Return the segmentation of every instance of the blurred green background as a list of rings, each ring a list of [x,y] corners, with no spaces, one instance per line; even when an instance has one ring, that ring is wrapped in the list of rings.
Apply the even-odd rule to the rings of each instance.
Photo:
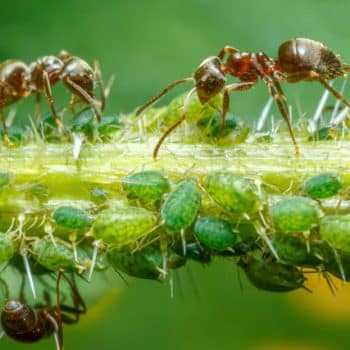
[[[307,37],[321,41],[341,55],[345,61],[350,62],[349,1],[303,0],[285,1],[281,0],[249,1],[223,0],[132,1],[74,0],[70,1],[28,0],[1,0],[0,49],[0,60],[12,58],[29,62],[42,55],[57,54],[62,48],[89,61],[99,59],[105,81],[113,74],[117,77],[107,105],[107,113],[129,112],[152,96],[171,81],[191,75],[205,57],[216,54],[226,44],[248,51],[263,51],[274,57],[280,44],[291,37]],[[270,350],[281,349],[337,350],[350,348],[348,330],[350,325],[349,290],[342,287],[336,300],[320,287],[310,296],[305,292],[284,296],[255,291],[243,278],[244,288],[240,290],[235,265],[219,261],[208,267],[190,265],[196,289],[186,268],[175,281],[175,298],[171,300],[168,287],[157,283],[132,280],[120,296],[120,289],[113,289],[96,305],[90,307],[90,312],[79,325],[65,328],[65,349],[178,349],[205,350],[209,349]],[[232,95],[231,110],[245,118],[255,120],[269,95],[261,81],[254,90]],[[292,105],[299,101],[302,112],[309,116],[314,112],[323,89],[316,82],[283,86]],[[15,105],[19,122],[34,110],[34,99],[30,97],[22,103]],[[69,100],[68,94],[59,83],[53,92],[58,104],[64,106]],[[3,337],[0,348],[13,349],[24,349],[27,345],[18,345]],[[35,345],[33,349],[54,349],[53,338]],[[183,89],[179,88],[176,93],[164,98],[164,103]]]

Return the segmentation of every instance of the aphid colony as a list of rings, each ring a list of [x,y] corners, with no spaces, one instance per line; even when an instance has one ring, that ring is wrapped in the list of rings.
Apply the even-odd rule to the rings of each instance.
[[[50,191],[43,182],[25,187],[26,194],[37,201],[39,209],[34,213],[21,213],[9,223],[0,222],[0,263],[5,268],[20,271],[24,277],[18,294],[8,289],[6,279],[0,278],[0,286],[6,300],[1,315],[2,331],[10,337],[20,342],[34,342],[48,336],[54,336],[58,350],[63,350],[62,324],[77,322],[81,314],[87,311],[75,281],[90,282],[96,272],[112,268],[119,274],[164,282],[172,279],[172,271],[182,267],[192,260],[206,265],[215,259],[224,259],[230,264],[243,270],[250,283],[257,288],[265,291],[284,292],[306,287],[307,273],[315,272],[324,277],[334,293],[331,275],[346,281],[350,281],[350,211],[342,210],[342,201],[347,195],[347,185],[336,173],[324,172],[303,180],[297,193],[278,196],[257,176],[244,176],[237,172],[226,170],[213,171],[201,176],[175,176],[151,167],[150,170],[135,171],[120,178],[122,191],[116,195],[103,185],[90,188],[90,199],[94,206],[87,209],[75,204],[44,206]],[[208,138],[217,140],[232,134],[238,128],[237,143],[244,141],[248,133],[229,112],[229,92],[250,89],[261,78],[266,85],[288,127],[297,155],[299,150],[291,125],[287,102],[281,87],[280,82],[318,81],[340,101],[350,107],[349,102],[328,84],[327,80],[342,76],[350,70],[332,51],[318,42],[307,39],[294,39],[281,44],[276,61],[262,53],[243,52],[231,47],[224,47],[217,56],[209,57],[198,67],[193,77],[180,80],[169,85],[158,95],[137,110],[136,118],[168,91],[181,83],[191,81],[196,84],[185,97],[174,100],[162,113],[167,129],[156,145],[153,155],[156,159],[161,145],[168,135],[188,117],[200,113],[196,120],[198,129]],[[62,136],[54,129],[63,127],[52,100],[51,86],[61,79],[73,95],[72,110],[77,99],[91,106],[75,116],[69,131],[75,134],[84,134],[90,141],[109,140],[111,134],[122,129],[129,121],[118,117],[102,116],[106,95],[97,64],[94,70],[83,60],[63,52],[58,57],[46,56],[29,65],[16,61],[8,61],[0,65],[0,109],[6,146],[12,146],[11,132],[6,128],[4,108],[28,95],[45,93],[55,126],[44,120],[40,132],[47,140],[60,141]],[[30,304],[23,291],[28,285],[35,300],[37,294],[37,287],[46,276],[55,281],[55,302],[44,293],[45,304]],[[17,185],[7,173],[0,173],[0,188]],[[62,302],[62,282],[66,284],[72,305]],[[101,102],[95,99],[94,86],[97,81],[101,88]],[[238,78],[240,82],[226,85],[226,75]],[[328,139],[336,125],[331,124],[323,138]],[[143,122],[155,113],[147,111]],[[195,92],[198,99],[194,103],[191,97]],[[329,200],[334,204],[331,208],[324,202]],[[93,123],[96,116],[99,124]]]
[[[331,274],[346,281],[350,279],[348,264],[350,253],[350,214],[330,213],[322,205],[322,200],[337,196],[340,202],[344,186],[338,175],[325,172],[307,179],[303,184],[299,195],[288,196],[278,199],[267,193],[259,181],[228,171],[216,171],[198,179],[190,177],[174,184],[164,173],[157,170],[145,170],[135,172],[121,179],[125,200],[124,205],[116,205],[108,200],[109,195],[101,188],[94,188],[91,192],[91,198],[97,204],[91,212],[74,206],[60,206],[39,222],[26,226],[24,217],[20,216],[8,231],[0,235],[0,262],[10,268],[23,270],[35,296],[36,275],[57,275],[56,305],[33,307],[27,305],[23,296],[13,295],[7,290],[5,294],[7,301],[2,312],[2,327],[5,333],[18,341],[31,342],[52,334],[57,338],[58,350],[62,348],[62,323],[78,319],[81,313],[85,312],[85,304],[70,274],[74,272],[75,278],[91,281],[94,271],[103,271],[110,267],[121,273],[141,278],[165,281],[171,276],[171,271],[182,267],[190,260],[205,264],[214,259],[225,259],[228,263],[242,268],[252,285],[266,291],[283,292],[305,287],[307,272],[314,271],[320,273],[332,287]],[[74,305],[68,308],[60,302],[60,281],[63,277],[68,282]],[[20,317],[24,313],[34,313],[41,324],[34,328],[24,325],[25,319]],[[62,316],[68,310],[72,315]]]

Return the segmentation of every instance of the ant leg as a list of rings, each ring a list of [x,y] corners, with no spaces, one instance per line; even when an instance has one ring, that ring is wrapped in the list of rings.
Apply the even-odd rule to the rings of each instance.
[[[92,107],[96,115],[97,119],[100,124],[101,121],[102,114],[101,110],[101,107],[98,102],[92,97],[83,89],[77,84],[73,81],[68,78],[63,81],[67,84],[77,93],[75,94],[82,96],[85,101]]]
[[[156,159],[158,155],[159,150],[162,144],[168,135],[180,125],[185,119],[191,96],[197,89],[197,87],[193,87],[187,95],[184,102],[182,114],[179,120],[167,130],[166,131],[159,140],[154,149],[153,154],[153,158]]]
[[[10,139],[8,135],[7,125],[6,124],[6,119],[4,111],[5,106],[2,88],[0,86],[0,109],[1,119],[3,131],[3,138],[5,145],[9,148],[13,147],[13,144]]]
[[[350,101],[348,100],[341,94],[332,87],[327,81],[320,77],[318,77],[317,80],[336,98],[342,102],[347,106],[350,107]]]
[[[185,83],[190,81],[194,81],[194,78],[190,77],[190,78],[181,79],[174,82],[165,87],[159,94],[149,100],[143,105],[139,108],[138,108],[136,112],[136,116],[139,116],[146,108],[154,103],[158,100],[169,91],[179,84]]]
[[[58,275],[56,283],[56,305],[57,329],[57,336],[58,346],[60,350],[64,349],[63,348],[63,338],[62,319],[60,303],[60,282],[62,277],[64,273],[64,269],[60,269],[58,273]]]
[[[226,118],[225,120],[226,115],[229,110],[229,101],[230,103],[229,93],[233,91],[242,91],[247,90],[253,87],[256,83],[257,82],[244,82],[240,83],[235,83],[228,85],[224,88],[224,93],[223,97],[222,110],[221,114],[222,116],[222,122],[218,135],[220,137],[226,125]]]
[[[75,115],[75,102],[76,104],[75,96],[76,95],[72,94],[69,102],[69,107],[70,109],[72,114]]]
[[[294,135],[292,127],[290,121],[288,107],[287,100],[281,86],[280,86],[279,82],[275,81],[273,82],[270,80],[265,76],[263,80],[266,84],[268,86],[269,92],[276,102],[280,112],[281,113],[283,118],[287,124],[290,135],[294,146],[295,154],[298,155],[300,154],[299,148]]]
[[[43,81],[44,91],[48,102],[52,113],[52,117],[53,117],[56,124],[59,129],[63,129],[64,127],[61,121],[56,112],[52,95],[50,80],[49,81],[48,73],[45,71],[43,71]]]
[[[218,57],[222,60],[223,59],[225,54],[232,55],[236,53],[237,52],[239,52],[239,50],[233,47],[229,46],[225,46],[225,47],[221,49],[217,56]]]
[[[94,68],[96,80],[98,84],[100,89],[101,102],[101,106],[100,108],[102,113],[104,111],[106,102],[106,92],[100,68],[99,63],[96,59],[94,62]]]

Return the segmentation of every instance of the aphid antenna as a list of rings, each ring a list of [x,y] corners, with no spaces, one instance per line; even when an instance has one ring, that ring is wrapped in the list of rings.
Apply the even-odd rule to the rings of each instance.
[[[42,143],[44,139],[44,135],[39,133],[32,118],[33,117],[29,117],[30,127],[30,129],[33,135],[34,135],[34,140],[35,138],[36,143]]]
[[[88,282],[90,282],[92,277],[93,272],[96,265],[97,258],[100,247],[101,249],[102,244],[101,240],[97,240],[92,243],[93,247],[93,251],[92,255],[91,264],[88,276]]]
[[[43,226],[45,224],[47,217],[45,213],[42,218],[42,219],[38,225],[39,228]]]
[[[16,219],[13,217],[12,216],[11,222],[9,227],[5,233],[7,235],[13,232],[14,231],[12,231],[15,224]]]
[[[255,129],[255,132],[258,133],[262,131],[265,125],[267,119],[271,110],[274,99],[270,96],[267,101],[262,110],[260,115],[258,119],[257,125]]]
[[[338,112],[341,101],[338,99],[337,98],[332,112],[332,114],[330,119],[330,123],[331,125],[334,121]],[[340,94],[343,95],[344,93],[347,82],[347,76],[345,76],[340,90]]]
[[[36,299],[36,292],[32,274],[29,262],[29,260],[26,249],[24,248],[22,248],[21,253],[25,269],[29,284],[30,288],[32,292],[33,298]]]
[[[326,89],[325,89],[321,98],[318,104],[314,114],[312,118],[310,119],[309,120],[308,126],[308,130],[310,134],[314,134],[317,131],[320,120],[322,116],[322,113],[325,107],[327,100],[329,96],[329,91]]]
[[[200,303],[202,299],[200,293],[199,289],[195,280],[194,275],[190,266],[188,265],[186,265],[186,271],[194,292],[195,297],[199,299],[198,300]]]
[[[38,216],[35,216],[32,223],[27,227],[26,226],[26,230],[29,230],[36,226],[38,221]],[[29,221],[26,223],[29,224]]]

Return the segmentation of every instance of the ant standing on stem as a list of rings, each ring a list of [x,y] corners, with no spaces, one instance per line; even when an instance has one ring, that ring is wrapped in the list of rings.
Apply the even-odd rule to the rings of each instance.
[[[23,296],[18,300],[8,300],[3,309],[1,315],[1,322],[3,330],[7,335],[16,341],[27,343],[31,343],[50,336],[54,334],[57,350],[63,350],[63,336],[62,323],[71,324],[78,322],[80,315],[86,312],[86,307],[85,303],[80,295],[74,280],[72,281],[65,276],[63,270],[60,270],[56,282],[56,305],[52,307],[48,293],[43,294],[47,305],[37,305],[34,309],[25,303]],[[61,304],[60,291],[60,282],[63,275],[70,288],[73,302],[73,306],[69,306]]]
[[[0,112],[4,136],[4,140],[7,146],[13,146],[8,136],[4,111],[6,107],[29,95],[36,94],[37,107],[40,101],[40,94],[44,92],[50,107],[53,118],[58,128],[63,129],[63,124],[55,109],[51,89],[60,79],[73,95],[70,104],[72,110],[76,97],[82,102],[90,105],[93,109],[99,123],[101,120],[101,115],[105,106],[106,94],[98,64],[95,62],[94,69],[85,61],[78,57],[72,56],[66,51],[61,51],[58,57],[54,56],[44,56],[38,59],[29,65],[17,60],[8,60],[0,65]],[[94,94],[95,82],[99,85],[101,93],[101,101],[96,100]]]
[[[336,54],[320,42],[303,38],[297,38],[286,41],[278,48],[278,60],[274,60],[262,52],[255,53],[245,52],[229,46],[224,47],[217,56],[209,57],[202,62],[195,72],[194,76],[176,81],[170,84],[156,96],[147,102],[136,111],[137,117],[148,107],[177,85],[190,81],[195,82],[194,86],[187,95],[184,102],[182,114],[179,120],[164,133],[154,148],[153,157],[157,158],[160,147],[168,135],[185,120],[186,115],[191,95],[196,92],[201,103],[203,104],[223,90],[221,133],[225,127],[225,117],[229,109],[229,93],[233,91],[241,91],[253,88],[260,78],[267,86],[270,94],[276,102],[280,112],[287,125],[294,147],[295,154],[299,156],[299,148],[295,139],[290,120],[287,100],[280,84],[281,81],[293,82],[306,81],[318,81],[339,100],[350,107],[350,102],[328,84],[327,80],[342,76],[350,71],[350,67],[342,62]],[[226,85],[226,74],[239,78],[239,82]],[[229,56],[224,60],[226,54]]]

